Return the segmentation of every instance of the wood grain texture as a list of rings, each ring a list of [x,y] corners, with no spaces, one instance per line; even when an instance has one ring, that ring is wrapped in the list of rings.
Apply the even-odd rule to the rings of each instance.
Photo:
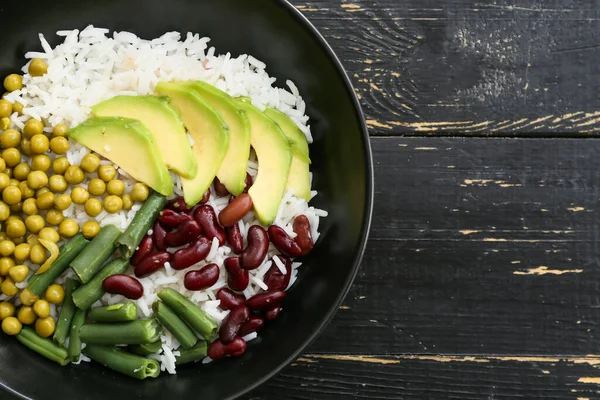
[[[597,158],[600,142],[584,139],[514,140],[510,139],[382,138],[373,141],[376,158],[376,210],[364,265],[350,295],[349,309],[340,311],[335,322],[312,351],[361,354],[446,353],[477,354],[597,354],[600,348],[600,338],[593,336],[600,317],[598,285],[600,278],[597,237],[599,172],[600,164]]]
[[[403,134],[420,135],[438,134],[480,136],[496,135],[501,136],[597,136],[600,131],[600,83],[596,78],[600,71],[600,4],[595,1],[556,1],[526,0],[490,2],[471,0],[440,1],[401,0],[292,0],[294,4],[319,28],[341,59],[350,76],[361,99],[373,135]]]
[[[310,354],[299,359],[294,365],[283,372],[266,387],[255,392],[247,399],[317,399],[452,399],[469,400],[492,399],[523,399],[586,400],[598,398],[597,386],[584,377],[597,374],[596,359],[570,359],[531,357],[444,357],[412,356],[390,357],[382,356],[366,357]]]
[[[274,398],[289,391],[289,398],[465,398],[501,398],[520,393],[521,398],[591,398],[600,388],[600,339],[594,334],[600,321],[599,266],[597,233],[600,178],[600,141],[585,139],[523,139],[401,138],[372,138],[375,161],[376,205],[370,240],[360,273],[335,319],[296,365],[285,369],[278,377],[254,394],[255,398]]]

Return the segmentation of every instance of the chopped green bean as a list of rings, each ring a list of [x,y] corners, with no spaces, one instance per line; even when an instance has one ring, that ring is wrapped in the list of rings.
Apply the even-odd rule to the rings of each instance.
[[[173,334],[184,348],[188,349],[194,346],[198,340],[194,331],[167,306],[162,302],[158,301],[153,304],[154,315],[163,326]]]
[[[140,355],[145,356],[159,352],[162,346],[162,342],[159,340],[152,343],[148,343],[128,346],[128,350],[132,353]]]
[[[101,268],[104,262],[113,254],[116,249],[117,244],[117,240],[121,234],[120,230],[115,225],[106,225],[89,244],[70,264],[71,267],[83,283],[88,283]]]
[[[137,213],[125,232],[121,235],[117,241],[121,252],[121,255],[127,258],[131,257],[138,245],[151,227],[158,216],[159,212],[163,209],[167,201],[166,197],[156,192],[153,191]]]
[[[122,303],[101,307],[91,309],[88,316],[90,320],[101,322],[122,322],[133,321],[137,319],[137,309],[134,302],[130,302],[126,303]]]
[[[81,352],[82,343],[80,337],[80,328],[84,325],[86,316],[86,312],[83,310],[77,309],[72,319],[71,323],[71,327],[69,335],[69,346],[68,351],[70,357],[73,362],[78,362]]]
[[[80,331],[81,341],[87,344],[111,345],[124,344],[136,344],[151,343],[158,340],[162,331],[160,324],[154,319],[146,319],[120,323],[99,323],[85,324]]]
[[[49,359],[63,366],[67,365],[70,361],[69,354],[65,348],[55,343],[51,339],[40,337],[30,326],[24,326],[16,336],[17,340],[32,350]]]
[[[33,274],[28,280],[28,287],[33,294],[40,296],[46,289],[52,283],[69,267],[69,265],[89,243],[89,241],[83,237],[83,235],[79,233],[72,238],[66,243],[60,247],[58,257],[52,264],[48,270],[40,274]]]
[[[129,265],[129,261],[124,259],[117,259],[110,262],[104,267],[87,283],[79,287],[73,294],[73,301],[78,308],[86,310],[91,307],[92,304],[101,298],[104,293],[102,285],[104,279],[111,275],[124,273],[127,269]]]
[[[200,340],[196,345],[189,349],[178,349],[180,355],[176,357],[176,365],[181,365],[192,362],[200,361],[207,356],[207,344],[205,340]]]
[[[139,356],[127,353],[114,347],[110,347],[94,345],[88,345],[84,350],[85,354],[95,361],[102,364],[107,367],[121,373],[137,379],[156,378],[160,373],[160,368],[159,363],[155,360],[149,359]]]
[[[72,299],[72,294],[79,284],[75,279],[67,279],[65,286],[65,294],[55,331],[53,336],[53,340],[62,346],[64,343],[67,337],[71,327],[71,322],[75,313],[76,309]]]
[[[216,336],[217,330],[217,324],[201,309],[180,293],[170,288],[165,288],[158,293],[158,297],[197,332],[201,334],[204,339],[210,340]]]

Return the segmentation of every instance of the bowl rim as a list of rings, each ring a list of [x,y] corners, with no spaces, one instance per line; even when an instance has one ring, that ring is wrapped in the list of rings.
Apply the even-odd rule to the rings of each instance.
[[[323,331],[332,320],[349,291],[356,277],[366,249],[368,236],[371,228],[374,199],[374,174],[372,150],[366,119],[353,85],[339,58],[325,38],[306,16],[288,0],[276,0],[280,7],[286,8],[297,22],[309,31],[316,40],[318,45],[324,50],[332,61],[335,68],[341,76],[349,96],[359,119],[367,166],[367,195],[365,207],[365,219],[361,228],[360,243],[358,247],[358,254],[352,266],[352,271],[344,283],[343,289],[327,311],[326,316],[318,325],[317,329],[313,331],[301,345],[273,370],[250,385],[227,398],[227,400],[233,400],[251,392],[271,379],[298,358],[301,354]]]

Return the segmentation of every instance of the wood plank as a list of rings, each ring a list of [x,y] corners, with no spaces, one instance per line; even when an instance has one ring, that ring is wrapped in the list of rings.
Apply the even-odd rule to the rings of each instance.
[[[520,139],[374,138],[372,142],[376,167],[376,195],[373,227],[363,266],[346,301],[331,325],[309,351],[323,353],[382,354],[426,353],[568,355],[600,354],[600,338],[593,332],[600,322],[600,297],[597,283],[600,279],[598,231],[600,174],[600,141],[585,139]]]
[[[599,163],[597,158],[600,142],[584,139],[512,140],[423,138],[418,140],[406,139],[373,140],[377,174],[376,187],[376,204],[380,206],[382,213],[375,213],[374,228],[371,237],[381,239],[432,239],[505,240],[590,241],[595,237],[596,228],[593,222],[598,211],[598,193],[600,184]]]
[[[294,4],[317,26],[338,54],[352,79],[362,103],[373,135],[407,134],[416,135],[440,134],[480,136],[495,135],[566,136],[596,135],[600,134],[600,82],[596,78],[600,72],[600,6],[594,0],[551,2],[540,0],[522,0],[489,4],[471,0],[459,0],[451,2],[408,0],[292,0]]]
[[[466,400],[495,399],[527,399],[586,400],[598,398],[597,381],[600,372],[597,367],[598,358],[570,358],[565,360],[555,357],[442,357],[420,356],[388,357],[382,356],[364,357],[352,355],[332,355],[310,354],[303,357],[263,387],[253,392],[247,399],[313,399],[317,398],[336,399],[454,399]]]

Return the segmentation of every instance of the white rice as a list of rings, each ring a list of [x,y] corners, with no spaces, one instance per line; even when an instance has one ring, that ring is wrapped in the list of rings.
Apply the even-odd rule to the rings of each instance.
[[[178,32],[169,32],[154,40],[144,40],[129,32],[115,32],[111,35],[107,29],[89,26],[82,31],[58,31],[58,36],[65,37],[65,42],[52,49],[41,33],[40,40],[44,52],[27,52],[25,58],[43,58],[48,64],[48,73],[40,77],[33,77],[27,73],[28,63],[22,68],[24,88],[7,94],[7,100],[20,102],[25,105],[24,115],[10,117],[14,124],[21,124],[29,118],[44,119],[52,125],[63,123],[73,127],[88,118],[93,105],[120,94],[151,94],[159,81],[202,80],[210,83],[236,97],[248,96],[259,109],[274,107],[289,115],[298,125],[311,144],[312,138],[304,111],[305,104],[295,84],[289,79],[286,83],[290,91],[274,86],[275,78],[270,77],[265,70],[267,64],[247,54],[232,58],[230,53],[216,56],[214,47],[208,48],[209,38],[190,33],[183,36]]]
[[[248,96],[257,108],[273,107],[287,114],[305,134],[308,142],[312,144],[312,137],[305,112],[306,106],[295,84],[289,80],[285,82],[289,90],[273,86],[276,80],[267,74],[265,63],[247,54],[233,59],[229,53],[217,55],[214,47],[209,47],[210,39],[190,32],[183,36],[177,32],[169,32],[154,40],[143,40],[128,32],[114,32],[110,35],[109,30],[90,26],[83,30],[59,31],[57,35],[64,38],[64,42],[53,49],[40,33],[40,41],[43,52],[28,52],[26,58],[43,58],[48,64],[48,73],[41,77],[32,77],[27,72],[28,64],[23,67],[23,89],[7,94],[7,100],[25,105],[23,115],[13,114],[10,118],[12,127],[22,128],[29,118],[41,119],[51,126],[63,123],[72,127],[90,118],[91,106],[117,95],[150,95],[159,81],[203,80],[235,96]],[[144,296],[135,302],[141,316],[148,317],[152,314],[151,305],[158,300],[157,292],[167,287],[177,290],[199,306],[219,324],[230,312],[220,308],[215,292],[227,285],[224,261],[233,251],[227,246],[222,246],[214,239],[207,260],[199,263],[184,271],[176,271],[168,263],[164,269],[139,280],[144,288]],[[294,237],[292,222],[297,215],[305,214],[311,223],[314,241],[318,239],[319,218],[327,216],[327,211],[316,209],[289,192],[285,194],[274,223]],[[212,287],[199,292],[188,291],[183,284],[184,275],[191,269],[198,269],[209,263],[216,263],[220,269],[219,281]],[[243,294],[248,298],[268,288],[263,279],[267,271],[274,265],[286,274],[284,263],[276,256],[279,252],[271,245],[267,258],[259,268],[250,272],[250,284]],[[160,353],[150,356],[160,362],[162,370],[172,374],[176,372],[175,361],[180,344],[166,329],[161,337],[162,345]],[[135,204],[132,210],[109,214],[104,211],[95,218],[102,226],[112,223],[124,231],[131,222],[141,205]],[[66,156],[72,164],[78,164],[90,150],[70,140],[71,147]],[[73,205],[64,212],[65,216],[83,223],[89,219],[82,207]],[[252,211],[238,224],[245,243],[249,227],[260,223]],[[229,197],[216,197],[213,190],[209,202],[217,214],[228,204]],[[123,302],[126,298],[106,294],[94,306]],[[258,164],[253,150],[248,165],[248,172],[253,177],[257,175]],[[122,170],[118,168],[118,178],[124,181],[128,193],[135,182]],[[301,263],[293,262],[289,287],[295,282]],[[183,195],[179,177],[173,173],[175,195]],[[244,336],[245,341],[256,339],[257,333]],[[94,173],[82,184],[85,188]],[[79,361],[90,361],[84,355]],[[107,160],[103,160],[101,164],[113,164]],[[208,357],[202,363],[211,362]]]

